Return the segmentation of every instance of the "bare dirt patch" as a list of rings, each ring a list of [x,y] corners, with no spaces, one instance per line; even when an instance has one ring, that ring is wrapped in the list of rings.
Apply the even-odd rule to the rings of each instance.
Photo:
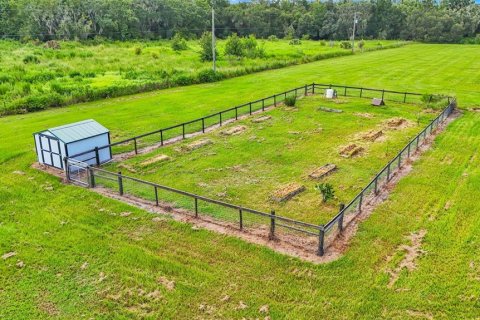
[[[275,191],[271,197],[272,200],[278,202],[283,202],[288,200],[292,198],[296,195],[304,191],[305,191],[305,186],[302,185],[297,183],[291,183]]]
[[[341,148],[339,153],[340,153],[341,156],[347,158],[351,158],[360,155],[364,150],[364,148],[355,144],[350,144],[346,146]]]
[[[273,118],[270,116],[263,116],[253,119],[252,120],[253,123],[261,123],[269,120]]]
[[[235,126],[229,129],[222,131],[221,132],[222,135],[226,135],[228,136],[241,134],[243,132],[247,129],[247,127],[243,125],[238,125],[240,126]]]
[[[390,129],[396,130],[405,128],[409,126],[410,125],[409,121],[403,118],[395,117],[396,118],[392,118],[385,121],[385,128]]]
[[[184,149],[188,151],[192,151],[208,145],[213,144],[213,143],[214,142],[209,139],[201,139],[187,145]]]
[[[136,173],[137,171],[136,169],[129,165],[124,163],[122,163],[117,166],[120,168],[125,169],[130,172],[132,173]]]
[[[343,113],[343,110],[330,108],[324,107],[319,107],[318,110],[321,111],[333,113]]]
[[[156,156],[146,160],[140,163],[140,164],[142,167],[150,165],[155,163],[169,161],[171,158],[169,156],[162,154]]]
[[[337,167],[335,164],[327,164],[323,166],[316,169],[309,174],[309,177],[313,179],[320,179],[328,175],[329,175],[335,171],[336,171]]]
[[[369,119],[373,118],[374,116],[373,114],[369,113],[354,113],[354,115],[362,118]]]
[[[411,244],[403,244],[398,247],[396,251],[404,253],[404,257],[398,264],[395,268],[387,270],[390,276],[389,282],[387,286],[391,289],[393,286],[399,278],[402,270],[405,269],[411,272],[417,268],[416,262],[417,258],[425,253],[425,251],[421,249],[422,241],[426,234],[426,230],[420,230],[420,231],[413,233],[406,237]],[[393,255],[387,258],[387,263],[392,260],[395,255]]]
[[[384,135],[383,131],[381,130],[371,130],[363,135],[363,139],[369,141],[373,142],[375,141]]]

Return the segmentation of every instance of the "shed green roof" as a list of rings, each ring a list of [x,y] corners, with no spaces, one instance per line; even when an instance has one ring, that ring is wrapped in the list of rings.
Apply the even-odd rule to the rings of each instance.
[[[81,140],[109,132],[109,130],[94,120],[92,119],[82,121],[53,128],[48,129],[49,132],[59,139],[65,143],[69,143]]]

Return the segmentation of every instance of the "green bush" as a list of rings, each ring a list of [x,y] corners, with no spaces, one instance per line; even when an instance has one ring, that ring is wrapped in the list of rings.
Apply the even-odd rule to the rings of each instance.
[[[351,42],[347,41],[343,41],[340,43],[340,47],[343,49],[352,49],[352,45]]]
[[[274,42],[279,41],[278,37],[275,35],[270,35],[267,39],[270,41]]]
[[[187,50],[188,48],[188,46],[186,40],[182,37],[180,33],[176,33],[172,40],[171,46],[174,51],[178,51]]]
[[[137,46],[134,50],[135,55],[141,55],[142,53],[142,48],[138,47]]]
[[[322,41],[324,40],[320,41],[320,45],[322,46],[326,46],[327,45],[326,41]]]
[[[296,102],[296,96],[294,95],[290,95],[292,96],[287,96],[285,99],[285,105],[291,107],[295,106]]]
[[[23,58],[23,63],[26,64],[32,63],[36,64],[40,63],[40,61],[38,57],[34,55],[28,55]]]
[[[361,41],[359,41],[357,45],[359,49],[363,51],[364,45],[365,47],[365,43],[362,39]]]
[[[199,43],[201,48],[200,57],[202,61],[213,61],[212,38],[212,33],[210,32],[204,32],[199,40]],[[215,55],[218,56],[218,52],[216,48],[215,49]]]
[[[310,40],[310,35],[309,34],[305,34],[303,35],[302,35],[301,39],[304,40]]]
[[[227,37],[225,45],[225,55],[240,57],[244,56],[244,50],[245,46],[244,42],[240,39],[236,33],[234,33]]]
[[[301,43],[300,39],[295,39],[297,38],[290,40],[289,43],[291,45],[301,45]]]
[[[220,73],[217,73],[210,69],[205,69],[207,70],[203,70],[198,73],[198,78],[201,83],[214,82],[220,80],[221,80],[222,77]]]

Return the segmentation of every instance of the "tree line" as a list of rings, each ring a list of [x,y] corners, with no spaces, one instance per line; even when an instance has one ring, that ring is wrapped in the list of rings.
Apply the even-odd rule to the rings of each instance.
[[[395,39],[453,43],[462,41],[480,43],[480,7],[471,0],[444,0],[440,2],[432,0],[404,0],[400,2],[388,0],[351,1],[327,2],[301,0],[255,0],[251,2],[232,4],[225,0],[212,0],[216,15],[215,24],[217,37],[223,38],[234,33],[240,36],[255,35],[258,39],[273,36],[280,38],[304,38],[334,40],[343,40],[351,37],[353,28],[353,17],[357,12],[356,36],[365,39]],[[211,0],[0,0],[0,38],[7,38],[24,40],[35,39],[46,41],[54,39],[83,40],[103,38],[113,40],[144,39],[157,39],[172,38],[176,33],[188,38],[198,38],[211,28]]]

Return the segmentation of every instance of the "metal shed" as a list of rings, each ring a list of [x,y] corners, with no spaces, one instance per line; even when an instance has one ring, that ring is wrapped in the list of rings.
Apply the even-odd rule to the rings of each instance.
[[[79,161],[85,162],[91,165],[106,162],[112,159],[111,147],[99,149],[98,154],[98,163],[95,148],[105,146],[110,144],[110,135],[109,130],[94,120],[87,120],[52,128],[40,132],[34,133],[35,146],[39,163],[62,169],[64,169],[64,157],[74,156],[73,158]],[[74,155],[91,150],[91,152],[77,156]]]

